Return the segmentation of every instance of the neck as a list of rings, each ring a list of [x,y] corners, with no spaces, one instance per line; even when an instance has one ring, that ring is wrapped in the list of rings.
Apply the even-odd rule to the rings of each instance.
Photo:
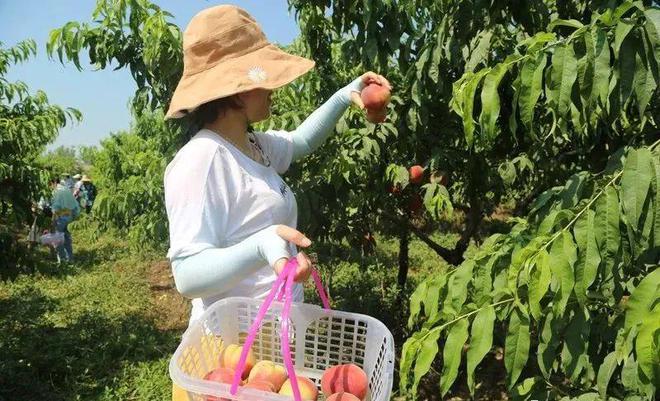
[[[221,136],[228,138],[234,143],[240,146],[247,148],[248,146],[248,138],[247,134],[248,122],[247,118],[241,110],[228,109],[224,114],[213,122],[205,125],[205,128],[210,130]]]

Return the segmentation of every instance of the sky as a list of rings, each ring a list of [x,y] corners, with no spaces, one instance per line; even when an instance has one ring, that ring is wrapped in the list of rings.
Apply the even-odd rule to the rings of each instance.
[[[5,49],[29,37],[37,42],[37,55],[26,62],[10,67],[7,79],[11,82],[19,80],[25,82],[32,93],[39,88],[46,93],[51,103],[80,110],[84,116],[82,122],[63,128],[55,142],[47,148],[52,149],[59,146],[99,145],[100,140],[119,130],[127,129],[130,125],[129,100],[136,88],[128,70],[111,70],[93,71],[90,65],[82,65],[85,71],[78,71],[72,63],[61,64],[57,59],[50,60],[46,53],[46,43],[50,30],[61,27],[68,21],[89,22],[97,0],[0,0],[0,41]],[[289,13],[286,0],[229,0],[217,2],[205,0],[151,0],[175,16],[173,22],[183,30],[193,16],[203,9],[219,4],[235,4],[247,10],[261,26],[269,40],[284,45],[289,44],[299,33],[293,13]]]

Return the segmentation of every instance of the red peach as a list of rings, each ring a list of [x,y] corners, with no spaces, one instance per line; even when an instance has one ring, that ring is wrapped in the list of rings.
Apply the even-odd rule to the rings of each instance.
[[[364,105],[367,110],[381,110],[386,107],[390,100],[390,92],[388,88],[375,83],[369,83],[361,92],[361,98]]]
[[[326,370],[323,375],[321,381],[321,388],[326,397],[338,392],[348,392],[363,400],[367,394],[368,388],[368,379],[366,374],[361,368],[354,364],[347,364],[334,366]]]
[[[229,368],[233,370],[237,368],[243,348],[241,346],[234,344],[230,344],[225,348],[221,351],[220,358],[220,366]],[[256,359],[251,349],[247,355],[246,362],[242,374],[242,378],[246,379],[256,362]]]
[[[271,383],[267,381],[259,380],[254,380],[256,381],[251,381],[247,383],[244,387],[247,388],[257,389],[262,391],[269,392],[273,392],[273,393],[277,392],[272,383]]]
[[[422,182],[424,172],[424,168],[422,166],[418,165],[413,165],[415,166],[410,167],[409,171],[410,179],[409,177],[410,182],[414,184],[418,184]]]
[[[330,397],[326,398],[326,401],[361,401],[359,398],[354,395],[350,393],[344,392],[341,392],[333,394]]]
[[[207,373],[204,378],[206,380],[217,382],[219,383],[232,384],[234,376],[234,370],[224,367],[219,367]],[[207,396],[205,401],[227,401],[226,399],[213,396]]]
[[[300,376],[296,376],[302,400],[309,400],[316,401],[318,396],[318,390],[314,382],[306,377]],[[287,379],[282,386],[279,392],[280,395],[284,395],[293,397],[293,390],[290,379]]]
[[[251,370],[248,378],[248,382],[259,381],[265,381],[270,383],[274,388],[274,392],[278,391],[287,378],[287,374],[285,368],[281,365],[265,360],[257,363]]]

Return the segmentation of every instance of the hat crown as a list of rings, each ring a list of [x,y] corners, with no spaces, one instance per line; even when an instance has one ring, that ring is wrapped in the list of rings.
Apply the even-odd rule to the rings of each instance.
[[[259,49],[270,44],[257,23],[246,11],[239,7],[231,5],[220,5],[203,10],[192,18],[183,35],[184,67],[184,75],[191,75],[211,68],[223,61],[241,56]]]

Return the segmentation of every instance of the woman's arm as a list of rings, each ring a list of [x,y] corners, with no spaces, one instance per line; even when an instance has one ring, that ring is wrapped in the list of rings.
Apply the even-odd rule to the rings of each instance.
[[[298,160],[305,156],[309,155],[321,145],[333,130],[341,116],[351,103],[351,92],[360,92],[364,86],[363,77],[360,77],[335,93],[322,105],[317,109],[292,133],[293,151],[293,160]]]
[[[176,258],[172,261],[173,273],[177,290],[185,297],[194,298],[220,294],[229,290],[240,282],[260,269],[267,263],[272,267],[281,258],[290,258],[290,254],[285,240],[278,235],[276,226],[274,225],[256,233],[237,244],[224,248],[208,248],[196,254],[181,258]]]

